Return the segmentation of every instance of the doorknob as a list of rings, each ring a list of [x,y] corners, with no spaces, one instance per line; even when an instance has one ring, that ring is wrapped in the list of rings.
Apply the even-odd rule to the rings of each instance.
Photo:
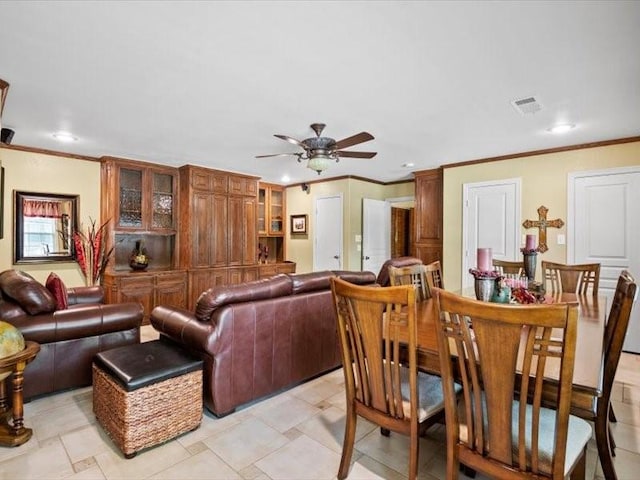
[[[369,256],[365,256],[364,258],[365,260],[369,260],[371,258]]]
[[[334,258],[335,259],[339,259],[339,255],[334,255],[333,259]]]

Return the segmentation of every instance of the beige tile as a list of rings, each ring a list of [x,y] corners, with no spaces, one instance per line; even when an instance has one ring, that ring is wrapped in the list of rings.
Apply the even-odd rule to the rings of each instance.
[[[623,395],[622,402],[635,405],[640,405],[640,387],[635,385],[625,384],[623,386]]]
[[[612,401],[612,405],[618,422],[626,423],[627,424],[640,426],[640,405],[634,404],[629,404],[618,401]]]
[[[140,342],[144,342],[156,340],[158,339],[160,335],[158,331],[154,329],[152,325],[143,325],[140,329]]]
[[[69,390],[57,393],[45,395],[24,404],[25,419],[47,411],[51,411],[63,406],[74,404],[81,402],[92,401],[92,387],[84,387],[84,388]]]
[[[297,429],[335,452],[341,454],[344,437],[344,433],[346,418],[345,412],[335,407],[332,407],[322,411],[313,417],[297,426]],[[368,434],[377,427],[373,424],[362,418],[358,418],[356,426],[356,441]]]
[[[91,467],[78,472],[71,476],[66,478],[66,480],[106,480],[106,478],[99,467],[99,466],[95,465]]]
[[[210,450],[205,450],[174,465],[149,478],[156,480],[227,480],[241,479],[240,475],[235,472]]]
[[[640,455],[620,449],[616,449],[616,456],[613,460],[618,480],[638,480],[640,469]],[[597,465],[595,478],[600,480],[604,478],[601,466],[598,461]]]
[[[94,456],[112,449],[111,442],[109,438],[99,425],[95,424],[80,428],[69,433],[61,435],[61,440],[72,463],[75,463],[90,457]]]
[[[611,429],[618,448],[616,452],[620,449],[623,449],[631,452],[640,454],[640,426],[631,425],[619,422],[611,425]]]
[[[320,379],[307,386],[306,385],[299,387],[292,392],[292,395],[314,405],[339,393],[344,391],[344,387],[333,382],[327,381]]]
[[[178,437],[178,441],[184,446],[186,447],[202,441],[208,438],[219,434],[240,423],[241,417],[235,414],[220,418],[215,418],[206,414],[204,414],[199,428]]]
[[[114,450],[102,453],[96,456],[96,461],[108,480],[147,478],[168,468],[191,456],[185,448],[175,441],[170,441],[162,445],[144,450],[131,459],[125,459],[121,452]]]
[[[91,400],[85,399],[77,402],[66,403],[54,409],[45,411],[31,417],[30,421],[35,435],[40,442],[55,436],[69,432],[96,422],[93,412],[93,405]]]
[[[219,435],[204,440],[205,444],[236,471],[243,469],[289,442],[286,437],[257,418],[250,418],[245,421],[223,432]]]
[[[352,458],[352,463],[348,475],[348,480],[373,480],[377,479],[390,480],[401,480],[406,479],[406,474],[404,475],[388,467],[365,455],[361,455],[354,461]]]
[[[327,448],[306,436],[302,435],[264,458],[256,462],[256,466],[266,473],[271,479],[278,480],[330,480],[335,476],[340,462],[340,455]]]
[[[8,480],[52,479],[60,479],[68,477],[75,473],[62,444],[59,439],[52,439],[28,455],[22,455],[3,462],[0,469],[2,480]]]
[[[321,410],[313,405],[295,397],[290,397],[284,401],[273,405],[269,408],[254,411],[253,414],[264,422],[282,433],[317,414]]]
[[[328,402],[332,405],[344,411],[346,410],[346,395],[344,389],[343,389],[338,393],[332,396],[325,400]]]
[[[356,443],[356,448],[362,453],[395,470],[404,474],[407,473],[409,457],[409,443],[410,441],[408,436],[392,432],[389,438],[381,435],[379,429],[375,429]],[[435,456],[439,449],[441,449],[441,445],[432,440],[421,437],[419,441],[419,468]]]
[[[2,462],[6,461],[13,458],[23,455],[28,455],[36,451],[41,447],[36,437],[32,436],[32,438],[28,441],[22,445],[17,447],[6,448],[0,447],[0,472],[2,469]],[[26,425],[27,428],[31,428],[31,425],[27,424]]]

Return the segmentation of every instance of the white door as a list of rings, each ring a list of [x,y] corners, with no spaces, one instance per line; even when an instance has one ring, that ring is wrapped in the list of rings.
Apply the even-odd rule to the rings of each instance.
[[[492,248],[493,258],[513,261],[519,259],[520,231],[520,189],[521,182],[520,178],[463,184],[463,211],[462,288],[473,286],[473,278],[468,272],[470,268],[476,268],[477,264],[476,258],[477,248]]]
[[[362,237],[362,270],[378,273],[382,265],[391,255],[391,206],[390,202],[363,198],[363,211],[362,216],[363,220]]]
[[[313,271],[334,270],[342,270],[343,220],[342,195],[335,195],[326,197],[317,197],[315,203],[314,242],[314,254]]]
[[[599,291],[608,297],[607,310],[609,309],[619,274],[624,269],[628,270],[637,280],[640,275],[640,167],[591,172],[582,172],[569,175],[568,248],[568,263],[601,263]],[[623,350],[640,354],[640,309],[634,304]]]

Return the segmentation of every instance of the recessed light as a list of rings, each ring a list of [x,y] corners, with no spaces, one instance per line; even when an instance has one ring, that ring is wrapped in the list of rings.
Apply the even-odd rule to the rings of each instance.
[[[402,163],[402,167],[407,168],[409,168],[414,167],[414,163],[404,163],[403,165]]]
[[[68,132],[61,131],[53,134],[53,137],[62,142],[70,142],[77,141],[77,137],[73,136],[72,134]]]
[[[567,132],[574,128],[575,128],[575,124],[559,124],[547,129],[548,132],[556,134],[566,133]]]
[[[290,181],[290,177],[286,175],[284,175],[281,179],[282,182],[288,182]]]

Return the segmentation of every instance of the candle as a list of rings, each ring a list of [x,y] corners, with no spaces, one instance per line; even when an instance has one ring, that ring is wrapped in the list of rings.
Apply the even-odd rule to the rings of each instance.
[[[477,248],[477,267],[479,271],[492,271],[492,248]]]
[[[536,248],[535,246],[536,236],[532,234],[527,234],[526,237],[526,250],[535,250]]]

